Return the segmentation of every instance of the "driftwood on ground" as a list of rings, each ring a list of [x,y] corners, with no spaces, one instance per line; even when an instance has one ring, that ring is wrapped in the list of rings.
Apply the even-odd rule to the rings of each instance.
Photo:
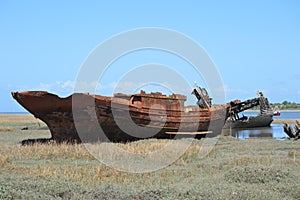
[[[293,124],[284,123],[284,131],[290,138],[299,139],[300,137],[300,122],[296,120],[296,122],[297,123]]]

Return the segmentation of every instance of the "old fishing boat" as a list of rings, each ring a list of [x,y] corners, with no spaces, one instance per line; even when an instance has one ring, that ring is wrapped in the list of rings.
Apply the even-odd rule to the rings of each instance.
[[[211,99],[208,95],[205,89],[195,85],[192,93],[198,98],[197,107],[187,107],[183,105],[186,100],[186,96],[178,94],[174,94],[167,96],[159,92],[147,94],[143,90],[138,94],[128,95],[119,93],[111,97],[81,93],[75,93],[70,96],[65,98],[61,98],[54,94],[42,91],[12,92],[13,98],[32,114],[46,123],[51,133],[52,139],[56,141],[88,142],[109,141],[130,141],[148,138],[173,138],[178,135],[202,137],[206,134],[220,134],[226,120],[230,104],[216,106],[212,106]]]
[[[273,112],[270,106],[268,99],[264,96],[262,92],[258,92],[258,97],[250,100],[245,101],[245,102],[240,102],[241,108],[236,111],[237,110],[232,110],[232,112],[230,112],[229,116],[225,124],[224,128],[246,128],[265,127],[270,126],[273,120]],[[243,116],[245,115],[240,116],[240,112],[241,112],[255,106],[260,106],[260,112],[255,116]],[[243,108],[243,104],[247,105],[251,105],[251,107],[247,107]]]

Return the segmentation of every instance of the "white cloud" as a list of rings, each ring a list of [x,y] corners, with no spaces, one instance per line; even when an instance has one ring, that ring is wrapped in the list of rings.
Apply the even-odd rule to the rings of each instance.
[[[97,91],[101,90],[99,91],[103,90],[110,89],[115,89],[115,88],[117,85],[117,83],[113,82],[110,83],[105,85],[103,84],[98,84],[97,87]]]
[[[225,93],[229,93],[244,94],[249,94],[249,91],[239,88],[237,88],[229,87],[228,85],[224,85],[224,89]]]
[[[74,87],[74,82],[69,80],[64,82],[62,81],[58,81],[51,83],[40,83],[38,87],[36,87],[40,90],[45,90],[49,91],[47,90],[60,89],[73,89]]]
[[[74,81],[72,81],[68,80],[68,81],[62,83],[61,86],[63,88],[74,88],[74,84],[75,86]]]
[[[112,82],[105,85],[101,84],[96,81],[90,82],[77,82],[69,80],[65,81],[58,81],[51,83],[41,83],[35,88],[32,90],[40,90],[47,91],[53,93],[65,95],[68,95],[75,92],[87,92],[92,94],[95,93],[102,94],[104,93],[108,95],[112,94],[113,91],[116,86],[116,83]]]
[[[115,92],[126,93],[132,93],[143,86],[147,85],[147,83],[134,82],[130,81],[122,81],[120,84],[120,82],[115,85]]]
[[[182,84],[173,84],[166,82],[161,82],[163,83],[157,82],[153,82],[127,81],[123,81],[121,82],[115,83],[115,90],[114,92],[126,93],[130,94],[135,93],[139,93],[140,90],[144,90],[147,92],[157,92],[155,91],[161,92],[165,94],[170,94],[174,93],[181,94],[185,94],[183,95],[189,94],[192,92],[192,88],[190,86]]]
[[[100,87],[100,84],[96,81],[90,82],[83,81],[79,82],[75,82],[74,84],[74,88],[75,92],[85,92],[94,93],[95,90]]]

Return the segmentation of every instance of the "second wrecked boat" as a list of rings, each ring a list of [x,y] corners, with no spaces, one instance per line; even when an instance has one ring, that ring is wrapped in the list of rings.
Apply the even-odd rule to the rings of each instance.
[[[262,92],[258,92],[258,97],[253,99],[248,100],[244,102],[237,102],[237,109],[233,109],[229,112],[229,116],[225,124],[224,128],[246,128],[265,127],[270,126],[273,120],[273,112],[270,106],[268,99],[264,96]],[[241,112],[255,106],[260,106],[260,110],[257,116],[245,116],[240,117],[238,112]],[[251,105],[250,107],[248,106]]]

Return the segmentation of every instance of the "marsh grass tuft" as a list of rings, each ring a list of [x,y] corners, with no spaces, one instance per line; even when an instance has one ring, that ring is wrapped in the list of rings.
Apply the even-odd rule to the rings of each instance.
[[[13,131],[14,129],[10,127],[0,127],[0,132],[4,132]]]
[[[233,166],[242,166],[256,164],[264,165],[268,165],[272,164],[273,161],[271,157],[269,156],[262,156],[256,157],[244,156],[246,157],[241,157],[228,160],[228,165]]]
[[[1,152],[0,157],[0,167],[3,167],[11,162],[11,160],[9,156],[7,155],[3,155]]]
[[[37,159],[35,160],[42,159],[72,159],[70,160],[83,159],[92,160],[95,158],[94,157],[90,155],[83,145],[79,144],[70,145],[65,143],[56,144],[45,144],[35,143],[37,144],[21,146],[23,145],[5,146],[0,146],[0,149],[3,153],[13,155],[15,158],[20,159],[25,159],[23,158],[32,159]]]
[[[225,175],[225,180],[229,182],[242,183],[249,183],[253,184],[255,183],[259,184],[263,184],[271,182],[279,182],[284,180],[282,179],[288,179],[290,175],[289,172],[283,169],[277,168],[269,168],[262,166],[256,166],[254,167],[236,167],[229,170]]]

